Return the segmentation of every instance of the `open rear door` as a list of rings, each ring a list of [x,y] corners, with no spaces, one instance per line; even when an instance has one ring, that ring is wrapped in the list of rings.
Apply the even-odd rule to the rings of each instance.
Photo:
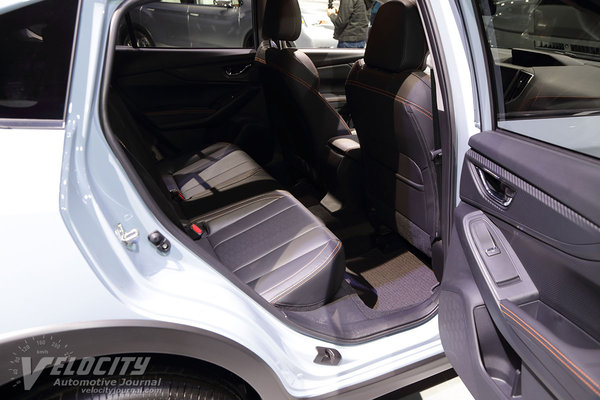
[[[453,228],[440,299],[440,332],[445,351],[455,369],[476,398],[506,398],[522,395],[525,400],[557,397],[579,399],[600,398],[600,163],[511,135],[489,132],[473,136],[464,164],[461,185],[461,202],[455,211]]]
[[[455,209],[452,230],[441,289],[439,319],[442,342],[448,359],[476,399],[585,399],[600,398],[600,160],[600,119],[598,115],[600,94],[599,39],[586,31],[592,17],[598,22],[598,8],[568,1],[497,2],[484,0],[473,5],[488,67],[487,78],[494,94],[492,130],[471,137],[462,168],[459,205]]]

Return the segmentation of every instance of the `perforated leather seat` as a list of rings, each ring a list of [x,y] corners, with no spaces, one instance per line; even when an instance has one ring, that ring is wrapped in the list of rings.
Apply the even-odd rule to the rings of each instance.
[[[240,280],[273,304],[290,308],[312,308],[324,304],[335,294],[341,284],[345,269],[344,254],[340,240],[318,219],[289,193],[274,189],[278,184],[250,156],[231,143],[218,143],[201,150],[157,163],[150,151],[150,146],[118,97],[110,96],[108,105],[111,129],[117,134],[129,157],[145,183],[170,219],[177,224],[188,226],[194,222],[207,228],[208,234],[194,243],[215,257]],[[170,188],[180,192],[183,199],[174,199],[169,193]]]
[[[319,75],[316,67],[306,54],[294,48],[278,48],[274,41],[294,41],[299,37],[301,28],[301,15],[297,0],[267,0],[262,32],[265,39],[258,48],[255,59],[259,64],[260,77],[264,88],[270,119],[282,142],[283,150],[295,169],[317,180],[320,170],[326,159],[328,152],[327,142],[331,137],[350,134],[350,130],[343,119],[319,92]]]
[[[430,77],[422,71],[427,51],[425,36],[415,1],[401,0],[386,3],[379,9],[369,36],[364,58],[355,63],[346,82],[347,98],[360,142],[367,178],[367,194],[371,203],[381,220],[426,254],[431,256],[431,243],[435,239],[439,221],[438,187],[431,151],[435,149],[433,122]]]
[[[274,191],[238,202],[200,216],[196,221],[202,221],[208,228],[209,234],[206,239],[217,258],[243,282],[250,286],[268,301],[279,306],[312,308],[323,304],[333,296],[341,284],[345,269],[344,254],[340,240],[332,233],[308,210],[290,194],[284,191]]]

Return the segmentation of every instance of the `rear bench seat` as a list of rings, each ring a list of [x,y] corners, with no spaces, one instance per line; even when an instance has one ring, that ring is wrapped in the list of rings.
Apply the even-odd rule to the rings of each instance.
[[[314,307],[323,304],[333,296],[341,284],[345,269],[345,262],[341,241],[322,224],[316,217],[288,192],[278,190],[250,198],[207,213],[197,218],[195,222],[201,222],[208,228],[209,234],[207,238],[215,255],[243,282],[251,287],[269,302],[285,307]]]
[[[199,152],[159,163],[158,167],[161,173],[162,179],[169,191],[178,191],[186,201],[209,197],[219,192],[224,192],[242,185],[247,185],[253,182],[272,181],[272,186],[276,187],[276,182],[253,160],[236,146],[228,143],[218,143],[204,149]]]
[[[236,276],[273,305],[291,308],[313,308],[330,300],[341,284],[345,269],[345,260],[341,241],[318,219],[288,192],[275,189],[279,184],[251,158],[234,144],[219,143],[182,157],[156,162],[143,134],[118,97],[111,95],[107,106],[111,128],[118,136],[130,159],[155,197],[172,220],[178,218],[182,227],[194,224],[205,228],[208,234],[197,240],[199,246],[208,251]]]

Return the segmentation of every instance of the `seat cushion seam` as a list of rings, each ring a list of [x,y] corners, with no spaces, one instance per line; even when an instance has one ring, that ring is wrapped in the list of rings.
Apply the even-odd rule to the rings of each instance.
[[[245,161],[243,162],[235,165],[215,175],[207,180],[205,182],[209,182],[241,166],[245,164],[250,164],[250,161]],[[201,171],[196,173],[198,176],[199,174],[205,171]],[[241,174],[247,173],[247,171],[240,173]],[[212,165],[216,165],[216,162],[215,164]]]
[[[210,160],[202,159],[185,166],[172,174],[175,175],[181,175],[192,174],[196,173],[197,174],[201,173],[205,171],[209,168],[225,160],[230,154],[234,154],[232,152],[219,159],[215,160]],[[191,167],[195,164],[201,161],[205,161],[209,164],[200,168],[192,168],[193,172],[180,172]],[[247,159],[231,167],[217,175],[217,176],[239,166],[251,161]]]
[[[223,191],[257,174],[263,170],[260,168],[255,169],[247,172],[234,177],[214,186],[210,189],[207,189],[201,192],[195,194],[186,199],[186,201],[192,201],[206,196],[200,196],[208,191],[215,193],[212,191]],[[192,190],[191,188],[186,190],[186,192]],[[265,178],[266,180],[269,178]]]
[[[322,245],[323,249],[309,261],[295,272],[280,282],[277,283],[271,287],[262,291],[261,295],[263,295],[288,281],[301,272],[308,266],[317,259],[318,259],[321,254],[326,250],[328,245],[331,241],[332,240],[328,240],[327,242]]]
[[[270,196],[264,195],[258,198],[250,199],[244,201],[240,203],[233,204],[224,209],[215,211],[211,213],[205,214],[194,219],[197,220],[201,220],[210,221],[228,214],[239,209],[263,200],[269,200],[271,199],[276,200],[280,199],[285,196]]]
[[[236,273],[240,271],[250,265],[254,263],[276,251],[282,247],[298,239],[312,231],[321,227],[315,226],[299,234],[285,242],[270,250],[262,255],[243,265],[236,268],[233,272]],[[295,258],[264,274],[262,276],[272,273],[297,259],[323,246],[323,243],[317,246],[308,250],[301,254],[295,255]]]
[[[212,152],[207,154],[202,151],[193,154],[199,158],[199,159],[183,166],[170,174],[174,175],[184,169],[188,168],[193,165],[197,163],[201,163],[202,165],[194,169],[200,172],[205,170],[211,166],[218,162],[224,158],[228,155],[234,152],[239,151],[243,153],[244,152],[236,147],[232,149],[226,149],[229,147],[233,147],[233,145],[229,144]],[[219,152],[224,152],[225,154],[214,156],[212,155]],[[191,156],[188,156],[188,160]]]
[[[213,189],[221,190],[226,189],[232,186],[234,186],[238,183],[251,177],[264,170],[260,168],[255,169],[251,170],[244,173],[231,178],[214,186],[213,185]]]
[[[337,244],[328,257],[311,273],[298,282],[282,292],[275,298],[269,302],[274,303],[284,296],[295,290],[301,286],[307,281],[318,273],[327,266],[327,264],[339,251],[341,247],[341,243],[339,239]],[[328,244],[334,240],[332,239],[327,242],[326,245],[322,251],[310,261],[297,271],[278,284],[267,290],[263,291],[263,294],[283,284],[291,279],[300,273],[309,266],[312,262],[316,260],[327,247]]]
[[[231,240],[240,235],[272,219],[288,210],[298,206],[295,204],[293,204],[281,210],[274,214],[270,215],[266,218],[247,228],[239,232],[237,232],[232,236],[228,238],[223,240],[217,244],[213,244],[213,249],[215,249],[219,246],[226,242]],[[228,227],[232,226],[237,223],[253,215],[257,212],[263,209],[264,207],[254,211],[232,224],[227,226]]]

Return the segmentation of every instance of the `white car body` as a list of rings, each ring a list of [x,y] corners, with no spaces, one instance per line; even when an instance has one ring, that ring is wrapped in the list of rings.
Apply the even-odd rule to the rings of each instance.
[[[65,126],[52,128],[0,127],[0,167],[4,172],[2,182],[4,189],[0,202],[2,257],[0,301],[5,305],[0,327],[0,348],[5,351],[15,344],[33,336],[62,334],[74,338],[78,332],[127,327],[140,329],[163,328],[202,340],[239,344],[238,361],[234,358],[226,362],[207,347],[183,350],[180,343],[157,334],[153,350],[174,353],[186,351],[188,355],[219,364],[243,377],[265,398],[279,385],[286,397],[308,398],[346,393],[344,398],[362,398],[384,394],[425,373],[414,367],[421,361],[436,358],[438,372],[448,368],[439,337],[437,316],[411,329],[355,345],[336,344],[312,337],[283,323],[163,229],[138,193],[133,189],[125,172],[107,144],[102,131],[97,101],[99,96],[111,17],[120,4],[119,0],[86,0],[81,3],[80,20],[94,23],[79,25]],[[435,15],[435,23],[443,43],[445,62],[450,79],[457,144],[457,165],[461,165],[468,139],[486,124],[474,108],[474,89],[469,57],[461,40],[451,5],[447,2],[426,2]],[[126,229],[137,228],[142,238],[158,227],[170,241],[173,249],[169,260],[163,259],[150,244],[140,240],[137,251],[128,251],[113,233],[118,222]],[[143,350],[134,342],[114,336],[95,337],[96,341],[73,343],[73,352],[84,355]],[[344,356],[338,366],[317,365],[313,362],[316,346],[335,348]],[[241,368],[243,357],[253,357],[272,371],[272,377],[259,376],[259,372]],[[0,13],[35,1],[14,1],[0,5]],[[11,377],[4,359],[0,364],[0,383],[6,383]],[[22,184],[27,180],[35,180],[38,186]]]

